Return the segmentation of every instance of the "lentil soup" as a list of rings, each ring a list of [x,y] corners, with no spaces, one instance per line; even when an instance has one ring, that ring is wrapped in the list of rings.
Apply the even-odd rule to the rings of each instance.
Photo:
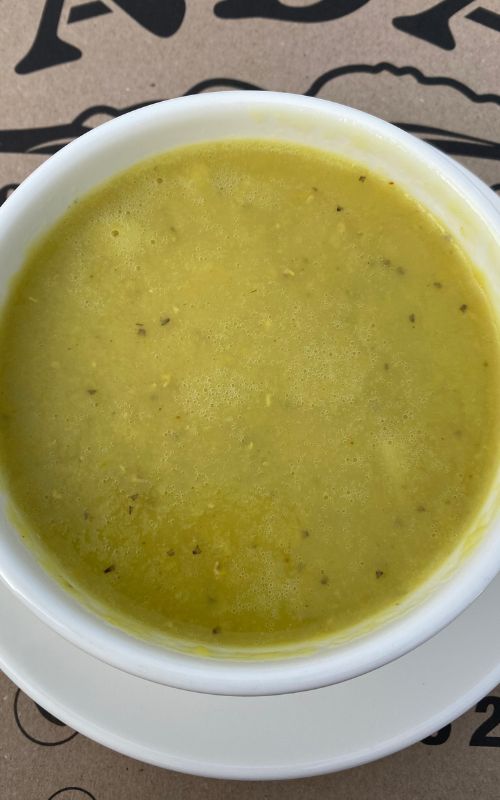
[[[196,145],[162,154],[120,174],[74,204],[31,251],[6,304],[0,330],[0,454],[3,473],[27,540],[37,543],[77,591],[99,601],[127,626],[169,634],[181,640],[243,647],[308,641],[340,632],[396,605],[433,573],[465,538],[490,484],[498,456],[499,354],[494,318],[474,268],[439,223],[394,183],[349,162],[309,148],[284,143],[243,140]]]

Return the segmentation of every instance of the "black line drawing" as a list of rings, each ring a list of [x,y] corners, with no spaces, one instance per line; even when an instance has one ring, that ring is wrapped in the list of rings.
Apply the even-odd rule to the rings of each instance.
[[[149,103],[141,103],[119,109],[105,105],[97,105],[83,110],[72,122],[43,127],[18,129],[0,130],[0,153],[25,153],[43,155],[51,155],[59,150],[66,144],[95,127],[89,123],[93,117],[102,116],[113,118],[148,104]]]
[[[42,734],[38,730],[30,732],[27,728],[26,720],[20,718],[24,715],[21,708],[22,703],[29,705],[30,711],[32,701],[17,688],[14,699],[13,713],[16,724],[20,732],[30,741],[35,744],[45,747],[52,747],[61,745],[66,743],[77,736],[78,732],[74,731],[37,704],[33,703],[39,714],[50,726],[42,726],[42,730],[50,731],[51,736],[55,734],[54,728],[66,729],[64,732],[62,729],[57,735],[62,737],[57,739],[44,739],[40,738]],[[65,731],[71,731],[68,735]],[[31,721],[31,713],[29,716]]]
[[[91,106],[80,113],[71,122],[42,127],[0,130],[0,153],[19,153],[43,155],[52,155],[69,142],[93,128],[92,120],[98,117],[114,118],[137,108],[143,107],[157,101],[151,100],[122,108],[105,105]],[[327,71],[318,77],[304,93],[307,96],[317,96],[326,84],[344,76],[359,74],[377,75],[385,72],[397,77],[411,76],[418,84],[450,88],[476,104],[490,103],[500,107],[500,95],[492,93],[478,93],[455,79],[442,76],[427,76],[414,66],[396,66],[388,62],[381,62],[373,65],[361,63],[341,66]],[[500,160],[500,141],[494,141],[465,133],[427,125],[394,120],[394,124],[409,132],[414,134],[451,156],[465,156],[490,160]],[[260,90],[264,88],[253,83],[235,78],[215,77],[198,82],[186,91],[185,95],[197,94],[216,89]],[[0,188],[0,204],[17,186],[12,183]],[[494,183],[492,187],[496,192],[500,191],[500,184]]]
[[[500,160],[500,143],[454,131],[422,125],[394,121],[394,124],[408,132],[413,133],[447,154],[455,156],[465,156],[496,160]]]
[[[342,66],[328,71],[318,77],[304,94],[310,96],[316,96],[324,85],[328,82],[344,75],[359,73],[377,74],[387,72],[397,77],[410,76],[422,85],[437,86],[444,86],[454,89],[475,103],[493,103],[500,106],[500,95],[491,93],[481,94],[477,93],[456,79],[442,76],[427,76],[414,66],[406,66],[398,67],[388,62],[380,62],[374,65],[362,63]]]
[[[184,93],[184,96],[188,96],[201,93],[210,89],[219,87],[238,90],[255,90],[262,91],[264,88],[249,82],[228,78],[209,78],[211,79],[206,79],[194,85]]]
[[[87,800],[96,800],[95,796],[89,791],[80,787],[73,786],[69,786],[58,790],[50,796],[47,800],[56,800],[57,797],[60,800],[77,800],[81,797],[87,798]]]

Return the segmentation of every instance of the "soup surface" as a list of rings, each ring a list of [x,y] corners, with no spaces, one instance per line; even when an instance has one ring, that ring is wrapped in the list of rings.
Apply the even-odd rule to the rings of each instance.
[[[499,391],[498,347],[492,313],[472,267],[442,227],[395,184],[351,163],[297,145],[234,140],[193,146],[158,156],[120,174],[77,202],[32,250],[4,310],[0,336],[0,448],[3,472],[27,538],[37,544],[73,587],[102,603],[119,623],[200,643],[263,646],[307,640],[341,631],[401,602],[463,541],[485,497],[497,458]]]

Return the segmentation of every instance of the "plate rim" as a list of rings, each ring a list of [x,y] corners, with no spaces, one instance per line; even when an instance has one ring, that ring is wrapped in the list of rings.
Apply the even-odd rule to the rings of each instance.
[[[0,670],[29,697],[74,730],[89,739],[120,754],[157,767],[200,777],[230,780],[257,781],[295,779],[313,777],[354,768],[383,758],[410,747],[456,719],[472,707],[500,683],[500,662],[467,691],[416,727],[411,727],[405,735],[394,735],[375,746],[366,747],[352,753],[305,763],[262,765],[235,765],[212,760],[193,759],[154,749],[108,730],[77,712],[45,692],[38,680],[31,680],[7,664],[0,645]],[[64,649],[69,647],[80,657],[88,658],[107,671],[116,669],[85,653],[51,630],[30,611],[23,607],[25,611],[43,631],[56,636]],[[2,582],[2,586],[16,605],[18,600]],[[152,682],[128,675],[133,682],[148,684]],[[179,694],[203,694],[176,689],[170,689]],[[263,699],[250,697],[245,699],[250,702]],[[345,683],[355,684],[359,677]],[[213,696],[223,701],[224,696]],[[311,694],[322,690],[311,690]],[[500,582],[500,574],[495,580]]]

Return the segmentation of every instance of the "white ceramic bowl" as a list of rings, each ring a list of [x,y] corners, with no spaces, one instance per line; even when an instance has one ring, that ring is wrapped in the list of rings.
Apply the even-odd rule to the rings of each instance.
[[[500,218],[487,188],[482,189],[457,165],[431,147],[383,121],[353,109],[325,101],[287,94],[259,92],[233,92],[195,96],[167,101],[125,115],[82,136],[49,159],[22,184],[0,209],[0,300],[6,296],[10,277],[22,266],[28,244],[62,214],[73,200],[110,176],[144,158],[174,147],[201,141],[235,137],[274,138],[309,144],[345,155],[399,183],[443,221],[476,263],[500,318]],[[326,643],[308,652],[269,660],[218,659],[177,652],[137,639],[107,623],[71,597],[44,571],[16,533],[7,513],[8,497],[0,497],[0,577],[45,622],[81,649],[127,672],[171,686],[211,693],[253,695],[292,692],[320,687],[354,677],[399,657],[437,632],[474,600],[500,569],[499,474],[476,524],[485,530],[479,544],[468,552],[457,552],[432,579],[401,606],[398,615],[375,629],[339,643]]]

